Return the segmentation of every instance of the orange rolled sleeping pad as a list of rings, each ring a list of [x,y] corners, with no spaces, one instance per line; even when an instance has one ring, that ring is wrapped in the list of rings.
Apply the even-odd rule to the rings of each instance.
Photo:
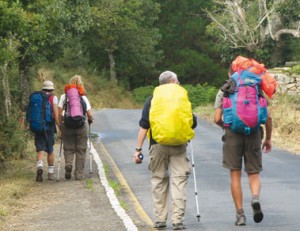
[[[261,88],[269,98],[272,98],[274,93],[275,93],[278,85],[275,79],[272,75],[267,72],[267,70],[264,65],[257,62],[256,60],[247,58],[242,56],[237,56],[237,58],[232,62],[231,67],[232,71],[236,72],[239,71],[243,70],[247,70],[254,73],[258,75],[262,78],[261,84]]]

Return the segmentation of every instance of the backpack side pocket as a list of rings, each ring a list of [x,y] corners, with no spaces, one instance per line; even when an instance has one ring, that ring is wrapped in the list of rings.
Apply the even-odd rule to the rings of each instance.
[[[267,102],[266,98],[262,97],[259,97],[259,120],[260,124],[265,124],[268,116],[267,107]]]
[[[223,100],[223,113],[224,127],[230,127],[231,123],[232,125],[233,119],[232,103],[231,99],[227,97],[224,97]]]

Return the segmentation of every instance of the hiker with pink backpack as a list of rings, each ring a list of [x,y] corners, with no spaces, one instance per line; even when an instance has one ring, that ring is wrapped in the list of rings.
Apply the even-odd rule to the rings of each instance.
[[[63,145],[64,154],[65,162],[65,179],[70,180],[71,178],[73,167],[73,160],[75,154],[75,164],[74,175],[76,180],[80,180],[84,178],[84,170],[86,153],[87,145],[87,128],[86,121],[87,119],[89,126],[93,121],[90,102],[86,96],[84,87],[81,76],[75,75],[70,79],[70,83],[65,86],[65,94],[61,95],[58,105],[59,114]]]
[[[260,173],[262,170],[262,148],[266,153],[271,151],[272,146],[271,142],[272,124],[272,119],[270,113],[267,108],[267,102],[266,95],[271,99],[275,92],[277,84],[273,77],[264,72],[267,71],[262,64],[258,64],[255,60],[246,58],[239,55],[229,69],[229,77],[217,94],[215,104],[215,112],[214,119],[215,123],[224,129],[225,133],[222,138],[223,142],[223,167],[230,169],[231,187],[231,192],[236,210],[236,220],[235,225],[239,226],[246,225],[246,218],[243,206],[243,197],[241,181],[243,160],[246,174],[247,172],[252,197],[251,204],[253,212],[253,218],[255,223],[260,223],[264,217],[261,206],[260,197],[261,184]],[[264,134],[261,124],[265,124],[265,140],[262,142]],[[257,72],[258,69],[264,71]]]

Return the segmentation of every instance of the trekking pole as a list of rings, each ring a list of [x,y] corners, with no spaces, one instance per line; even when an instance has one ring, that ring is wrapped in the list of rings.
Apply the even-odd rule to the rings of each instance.
[[[195,196],[196,203],[197,215],[198,222],[200,222],[200,218],[199,209],[198,200],[197,185],[196,181],[195,166],[194,162],[193,147],[192,142],[190,141],[191,157],[193,172],[194,180]]]
[[[93,173],[92,168],[92,160],[91,145],[91,126],[89,123],[89,173],[92,174]]]
[[[62,148],[63,141],[61,136],[61,141],[60,148],[59,157],[58,164],[57,177],[56,181],[59,181],[60,171],[61,158]]]

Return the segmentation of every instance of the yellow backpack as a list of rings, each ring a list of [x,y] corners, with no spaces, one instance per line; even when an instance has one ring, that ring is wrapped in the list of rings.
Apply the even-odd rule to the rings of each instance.
[[[189,100],[187,91],[182,87],[177,84],[170,83],[158,86],[154,90],[149,115],[150,125],[152,137],[156,142],[161,144],[168,145],[178,145],[183,144],[187,142],[193,138],[195,134],[194,130],[191,128],[193,124],[193,117],[191,104]]]

